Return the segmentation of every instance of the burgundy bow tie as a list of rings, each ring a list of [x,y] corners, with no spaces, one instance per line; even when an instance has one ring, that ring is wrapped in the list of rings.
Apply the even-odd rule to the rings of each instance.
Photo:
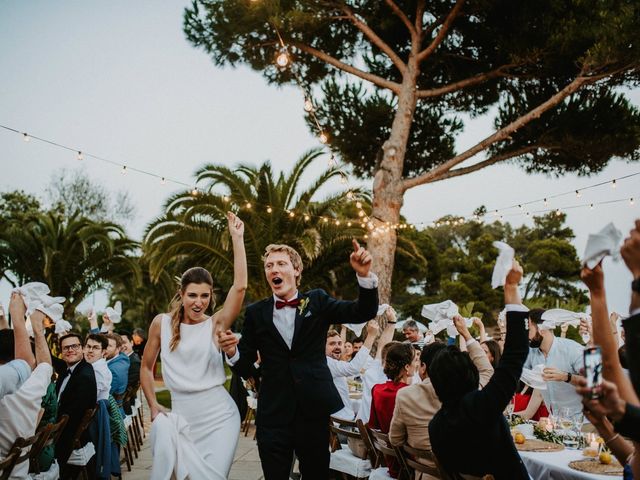
[[[300,300],[298,298],[287,301],[276,300],[276,309],[281,309],[285,307],[291,307],[296,308],[300,304]]]

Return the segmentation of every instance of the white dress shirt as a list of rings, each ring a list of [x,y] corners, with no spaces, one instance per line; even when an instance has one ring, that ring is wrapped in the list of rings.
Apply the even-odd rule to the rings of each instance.
[[[342,400],[344,405],[341,410],[333,414],[335,417],[351,420],[356,416],[351,406],[351,401],[349,395],[348,383],[346,377],[354,376],[360,374],[361,369],[367,364],[369,357],[369,349],[363,346],[351,361],[346,361],[336,360],[331,357],[327,357],[327,364],[332,375],[334,383]]]
[[[97,401],[102,400],[106,400],[108,399],[112,381],[112,374],[108,367],[106,360],[102,358],[91,364],[94,370],[97,387]]]
[[[385,383],[388,379],[384,373],[382,364],[379,359],[374,359],[366,370],[363,379],[361,404],[357,414],[356,419],[361,419],[365,424],[368,423],[370,413],[372,397],[372,389],[375,385]]]
[[[58,394],[58,401],[60,401],[61,396],[69,381],[70,377],[77,366],[80,362],[78,362],[72,366],[67,369],[71,371],[67,376],[66,374],[65,378],[64,378],[59,391]]]

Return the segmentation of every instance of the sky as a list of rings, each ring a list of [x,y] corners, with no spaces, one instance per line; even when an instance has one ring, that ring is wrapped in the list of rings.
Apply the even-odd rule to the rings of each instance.
[[[259,73],[245,68],[218,68],[205,53],[190,46],[182,31],[182,14],[187,2],[169,1],[56,2],[6,0],[0,3],[0,124],[124,164],[193,185],[195,170],[207,163],[233,166],[271,161],[275,171],[287,171],[305,151],[321,146],[305,125],[302,94],[297,88],[269,86]],[[602,173],[588,178],[567,175],[560,178],[526,174],[514,165],[493,166],[470,175],[412,189],[406,194],[402,214],[412,223],[430,222],[445,214],[468,215],[480,204],[491,210],[573,190],[640,171],[640,165],[614,159]],[[84,168],[91,178],[111,190],[127,190],[137,210],[136,218],[127,225],[129,234],[140,240],[145,225],[161,213],[165,198],[182,187],[132,172],[122,175],[118,167],[87,158],[79,162],[75,154],[33,140],[27,143],[19,135],[0,129],[0,191],[19,189],[41,196],[53,175],[62,169]],[[568,210],[568,224],[576,234],[574,245],[581,256],[588,236],[612,221],[626,236],[640,213],[640,197],[633,206],[628,202]],[[586,191],[580,199],[571,195],[551,201],[550,208],[640,196],[640,176],[617,182],[617,188],[606,185]],[[624,313],[628,308],[631,276],[623,264],[605,260],[605,272],[610,308]],[[459,150],[472,145],[492,132],[492,119],[484,117],[469,122],[459,140]],[[309,181],[328,167],[326,156],[309,170]],[[518,214],[504,218],[516,226],[527,222],[526,216]],[[8,302],[9,285],[0,284],[0,301]],[[106,296],[102,294],[91,299],[99,309],[105,306]],[[640,106],[640,89],[628,94],[634,103]],[[352,184],[371,185],[370,179]],[[541,201],[531,209],[544,209]],[[336,179],[334,189],[343,188]]]

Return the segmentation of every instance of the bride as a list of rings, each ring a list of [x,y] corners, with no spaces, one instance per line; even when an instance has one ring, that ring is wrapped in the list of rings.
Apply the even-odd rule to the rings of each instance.
[[[246,256],[243,241],[244,223],[230,211],[227,216],[234,256],[234,282],[221,309],[210,317],[205,314],[209,306],[214,307],[213,292],[213,279],[208,271],[200,267],[190,268],[182,275],[180,289],[175,298],[170,313],[157,315],[152,321],[140,371],[141,385],[151,411],[152,429],[151,435],[154,455],[152,478],[191,478],[226,479],[234,457],[240,429],[240,419],[237,407],[224,387],[226,376],[219,341],[232,335],[229,329],[241,310],[247,284]],[[172,409],[169,415],[156,399],[153,373],[158,354],[161,358],[163,379],[171,394]]]

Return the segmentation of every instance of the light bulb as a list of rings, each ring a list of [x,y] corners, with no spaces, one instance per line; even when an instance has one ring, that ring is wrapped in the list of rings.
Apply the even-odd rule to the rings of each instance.
[[[367,226],[363,223],[361,223],[360,226],[361,228],[365,228]]]
[[[357,203],[356,201],[356,208],[360,209],[362,208],[362,204],[359,200]]]
[[[322,144],[326,144],[328,141],[328,137],[324,132],[321,132],[320,136],[319,134],[319,140]]]
[[[313,104],[311,100],[307,98],[304,102],[304,109],[306,112],[310,112],[314,110],[314,108]]]
[[[308,214],[307,216],[305,213],[304,218],[304,220],[307,221],[309,221],[310,218]]]
[[[350,221],[348,222],[347,223],[347,227],[351,227],[352,226],[352,222]]]
[[[332,153],[328,162],[328,167],[330,168],[334,168],[336,164],[335,158],[333,154]]]
[[[545,207],[548,206],[548,202],[547,198],[544,198],[544,205]]]
[[[336,226],[339,226],[340,225],[340,221],[338,220],[336,220],[335,223]]]
[[[77,156],[77,160],[82,161],[84,157],[83,158],[83,153],[80,151],[78,151]]]
[[[560,209],[557,209],[556,212],[556,216],[561,216],[562,213]]]
[[[252,208],[252,204],[249,202],[247,202],[245,206],[246,206],[247,209],[251,209]]]
[[[290,59],[287,51],[283,48],[278,55],[276,59],[276,62],[278,66],[282,68],[286,68],[289,64],[290,63]]]
[[[125,166],[123,166],[121,170],[121,174],[124,175],[127,173],[127,167]]]
[[[166,180],[165,177],[162,177],[160,181],[161,185],[165,185],[166,184]]]
[[[324,223],[328,223],[328,218],[324,217],[323,216],[323,221]]]
[[[366,239],[368,239],[369,238],[367,234],[365,234],[363,238]]]
[[[354,195],[352,191],[348,191],[346,195],[346,197],[348,200],[352,200],[354,199]]]
[[[582,194],[579,190],[576,190],[575,193],[576,193],[576,197],[579,198],[583,195]]]
[[[612,183],[611,185],[613,189],[614,187],[614,190],[617,186],[615,178],[613,181],[612,179]]]
[[[289,213],[289,217],[291,218],[295,217],[295,213],[294,211],[290,211]]]
[[[267,207],[267,213],[272,213],[272,207],[268,206],[270,207]]]
[[[198,190],[195,186],[190,193],[194,196],[197,196],[198,192]]]
[[[592,204],[594,203],[590,204],[590,210],[594,210],[594,204]]]
[[[30,140],[30,139],[29,135],[25,132],[24,134],[23,132],[23,139],[25,142],[29,142]]]
[[[634,203],[634,198],[630,198],[629,203],[632,207],[633,206],[635,202]]]

